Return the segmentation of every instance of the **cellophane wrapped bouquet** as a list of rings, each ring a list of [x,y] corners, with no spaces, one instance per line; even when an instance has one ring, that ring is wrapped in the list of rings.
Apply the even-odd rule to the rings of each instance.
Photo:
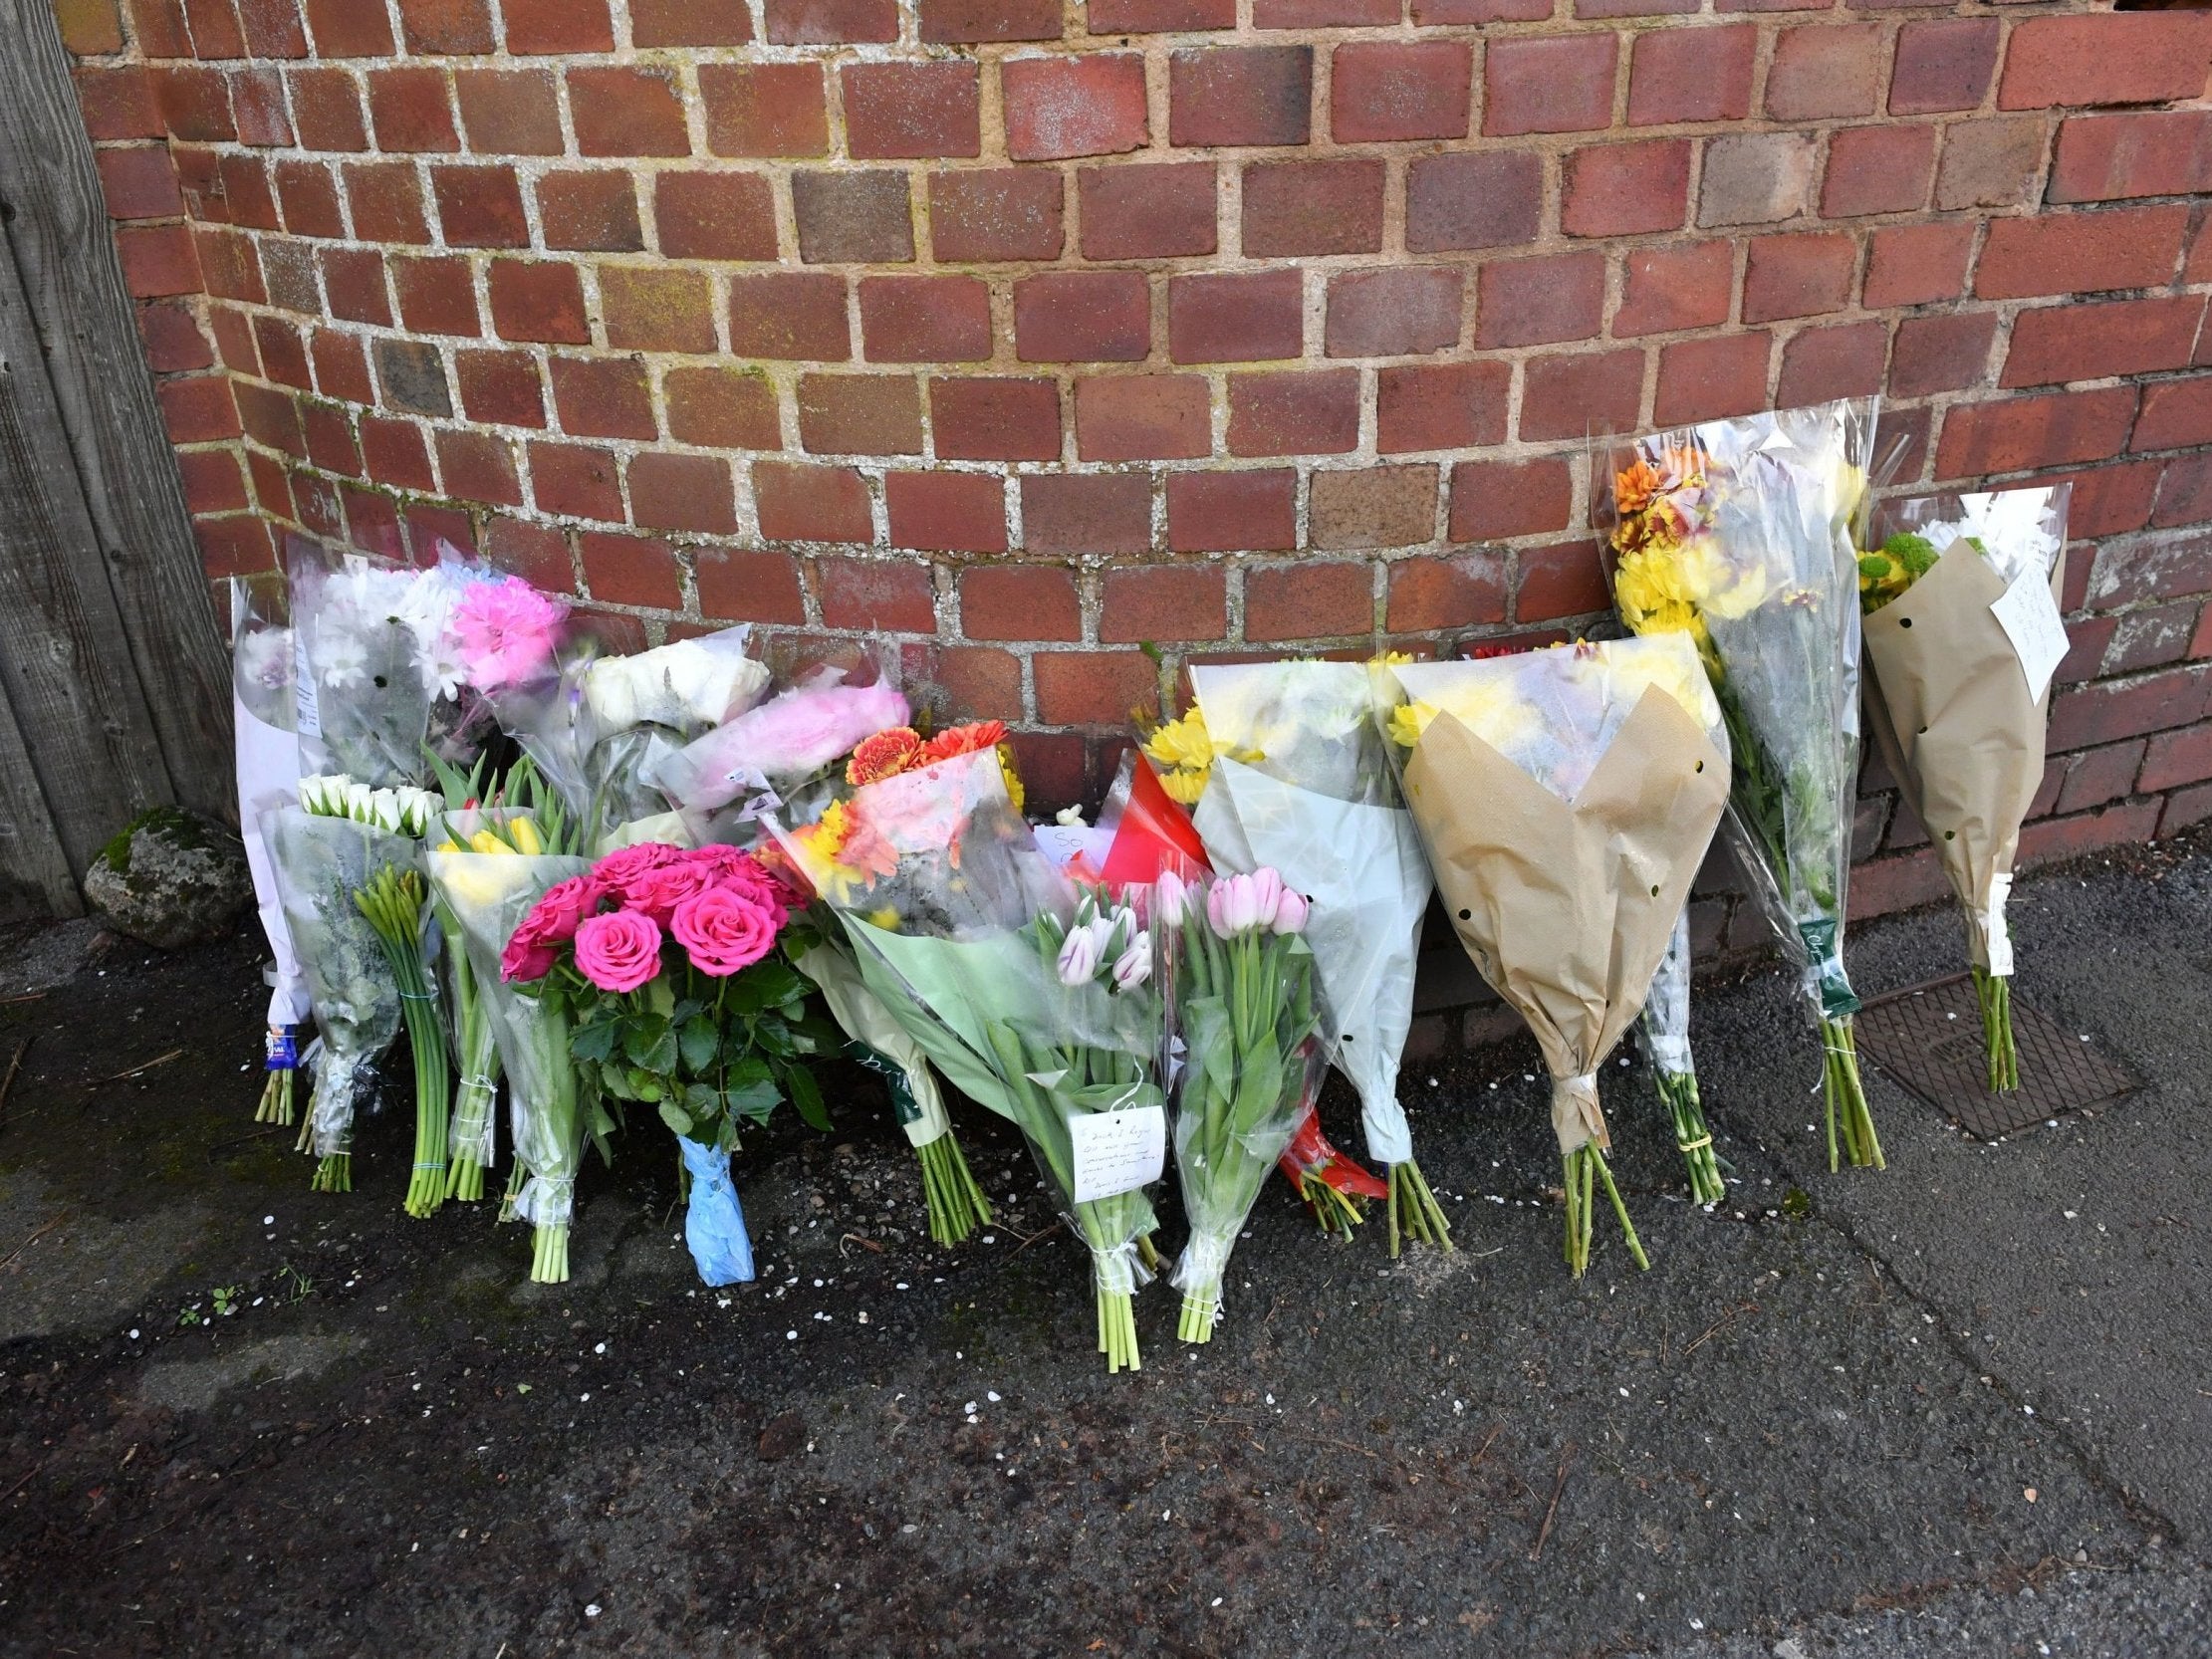
[[[452,560],[422,570],[355,553],[334,553],[299,538],[288,546],[288,570],[297,658],[296,718],[305,773],[342,776],[372,789],[425,784],[429,774],[433,708],[456,705],[461,681],[457,642],[450,625],[455,605],[476,575]],[[466,758],[457,728],[438,733],[449,762]],[[489,728],[489,709],[465,721],[479,739]]]
[[[807,1005],[808,984],[780,950],[792,897],[752,855],[723,844],[688,850],[667,843],[637,842],[603,855],[589,870],[545,892],[507,941],[502,972],[560,1003],[568,1013],[570,1054],[593,1087],[608,1097],[652,1107],[675,1136],[689,1189],[685,1238],[704,1284],[720,1286],[752,1279],[755,1262],[729,1167],[742,1122],[764,1123],[786,1099],[817,1129],[831,1126],[807,1060],[827,1051],[835,1037]]]
[[[1161,872],[1153,893],[1154,952],[1171,1042],[1179,1064],[1172,1084],[1176,1168],[1190,1235],[1170,1278],[1183,1295],[1178,1334],[1189,1343],[1209,1341],[1222,1304],[1225,1273],[1237,1239],[1262,1186],[1313,1101],[1325,1069],[1310,948],[1305,943],[1308,903],[1265,865],[1254,872],[1186,882],[1170,870]]]
[[[317,1156],[316,1191],[350,1191],[353,1126],[359,1104],[373,1092],[375,1064],[401,1029],[404,991],[383,936],[360,900],[365,893],[385,894],[419,878],[420,836],[436,799],[414,788],[372,790],[337,776],[301,779],[298,806],[282,807],[263,819],[284,913],[305,970],[320,1039],[312,1103],[302,1130],[301,1149]],[[441,1034],[432,1063],[416,1056],[417,1071],[445,1065]]]
[[[1860,1005],[1845,974],[1843,951],[1859,749],[1858,684],[1860,629],[1854,526],[1864,506],[1875,409],[1869,399],[1746,416],[1643,436],[1613,453],[1609,492],[1615,603],[1624,622],[1637,633],[1684,632],[1695,642],[1727,722],[1734,765],[1727,836],[1757,900],[1801,975],[1824,1050],[1823,1087],[1831,1164],[1883,1165],[1860,1073],[1852,1018]]]
[[[1874,514],[1870,548],[1858,560],[1866,651],[1874,680],[1868,700],[1877,745],[1932,841],[1966,916],[1970,959],[1984,1030],[1987,1085],[1996,1092],[2018,1087],[2019,1070],[2010,1000],[2013,948],[2006,912],[2022,822],[2044,778],[2050,682],[2069,645],[2061,607],[2071,485],[1888,498]]]
[[[1725,1196],[1720,1163],[1703,1109],[1689,1037],[1692,966],[1688,908],[1677,916],[1667,949],[1655,973],[1637,1032],[1661,1104],[1666,1107],[1677,1147],[1682,1156],[1693,1201],[1703,1206],[1716,1203]]]
[[[1145,744],[1175,799],[1194,802],[1193,817],[1213,868],[1226,874],[1272,867],[1313,906],[1308,942],[1314,954],[1329,1059],[1357,1089],[1369,1156],[1388,1168],[1389,1249],[1395,1257],[1403,1234],[1449,1249],[1449,1225],[1414,1160],[1409,1127],[1395,1088],[1404,1043],[1410,1027],[1418,937],[1432,884],[1417,832],[1400,802],[1393,773],[1373,720],[1368,670],[1361,664],[1300,659],[1248,665],[1192,667],[1193,708],[1155,731]]]
[[[969,1095],[1019,1126],[1071,1226],[1092,1252],[1099,1347],[1111,1371],[1139,1364],[1130,1298],[1145,1280],[1154,1215],[1143,1190],[1164,1166],[1165,1118],[1160,1080],[1161,1013],[1151,970],[1151,936],[1132,905],[1072,887],[1041,850],[1011,798],[996,750],[982,747],[860,786],[814,826],[794,830],[770,820],[782,847],[849,932],[862,977],[944,1074]]]
[[[1390,664],[1376,668],[1378,717],[1402,766],[1404,793],[1456,931],[1479,972],[1532,1028],[1552,1078],[1551,1117],[1563,1158],[1568,1262],[1578,1276],[1588,1268],[1597,1187],[1603,1186],[1639,1266],[1648,1265],[1602,1154],[1610,1141],[1596,1082],[1600,1065],[1639,1015],[1728,795],[1728,750],[1721,714],[1688,640],[1664,636],[1562,646],[1490,660]]]
[[[234,689],[235,773],[242,839],[255,891],[258,915],[272,955],[264,1057],[265,1082],[255,1121],[288,1126],[295,1122],[294,1083],[300,1064],[299,1030],[311,1013],[308,983],[285,916],[265,825],[272,814],[296,804],[301,765],[295,701],[295,648],[286,584],[278,574],[231,579]]]

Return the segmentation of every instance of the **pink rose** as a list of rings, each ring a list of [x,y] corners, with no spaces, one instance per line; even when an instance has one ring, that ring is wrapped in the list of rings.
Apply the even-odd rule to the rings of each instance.
[[[698,849],[689,856],[714,870],[716,885],[727,888],[773,912],[776,926],[780,930],[794,908],[804,908],[805,899],[795,901],[794,891],[753,853],[729,846],[716,844]]]
[[[728,886],[710,888],[683,902],[674,913],[670,930],[699,972],[716,978],[732,975],[761,960],[773,948],[780,925],[774,912],[736,889]]]
[[[602,990],[618,993],[633,991],[651,981],[660,971],[661,928],[648,916],[626,909],[586,918],[574,938],[577,967],[587,980]]]
[[[527,938],[519,928],[502,952],[501,963],[502,980],[509,982],[529,982],[544,978],[559,961],[559,949]]]
[[[548,889],[515,930],[502,953],[502,978],[509,981],[528,981],[544,977],[559,960],[560,948],[573,940],[582,922],[594,911],[606,892],[591,874],[568,878]]]
[[[623,903],[634,908],[644,908],[637,896],[643,883],[656,871],[681,862],[686,857],[683,850],[671,844],[659,842],[643,842],[617,849],[599,860],[590,873]]]
[[[709,888],[715,881],[714,871],[688,857],[639,872],[624,883],[624,897],[628,906],[651,916],[656,921],[664,924],[682,902]]]

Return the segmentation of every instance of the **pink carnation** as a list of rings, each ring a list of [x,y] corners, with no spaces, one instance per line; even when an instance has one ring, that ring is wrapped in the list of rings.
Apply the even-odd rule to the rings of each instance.
[[[731,976],[761,960],[774,946],[780,924],[775,913],[735,887],[723,886],[709,889],[681,903],[674,913],[670,930],[700,973],[715,977]]]
[[[456,608],[452,625],[466,680],[481,690],[497,690],[538,676],[553,664],[556,635],[567,608],[517,578],[471,584]]]
[[[661,928],[648,916],[626,909],[589,917],[579,927],[575,940],[576,965],[585,978],[601,990],[618,993],[633,991],[651,981],[660,971]]]
[[[540,979],[558,962],[560,948],[573,940],[582,922],[594,911],[606,892],[592,874],[585,874],[566,879],[547,890],[511,936],[502,954],[502,977],[510,982]]]

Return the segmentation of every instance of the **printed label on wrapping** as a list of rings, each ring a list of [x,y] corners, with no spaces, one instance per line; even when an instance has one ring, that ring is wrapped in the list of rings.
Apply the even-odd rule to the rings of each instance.
[[[267,1035],[265,1047],[265,1069],[272,1071],[296,1069],[300,1064],[296,1036],[290,1029],[271,1030]]]
[[[854,1040],[846,1045],[847,1057],[883,1077],[890,1097],[895,1122],[902,1127],[920,1120],[923,1114],[915,1099],[904,1067],[869,1045]]]
[[[1841,956],[1840,925],[1835,919],[1821,918],[1797,924],[1797,930],[1808,954],[1810,972],[1817,989],[1823,1015],[1831,1020],[1857,1013],[1861,1005],[1848,983]]]
[[[296,733],[301,739],[320,739],[320,726],[318,688],[295,639],[294,658],[294,692]]]
[[[2045,575],[2031,569],[2016,579],[1990,607],[2013,644],[2033,697],[2040,702],[2048,690],[2053,675],[2070,648],[2067,631]]]
[[[1164,1166],[1166,1127],[1164,1107],[1154,1104],[1114,1111],[1075,1114],[1068,1120],[1073,1156],[1073,1201],[1082,1203],[1110,1197],[1142,1187],[1160,1177]]]

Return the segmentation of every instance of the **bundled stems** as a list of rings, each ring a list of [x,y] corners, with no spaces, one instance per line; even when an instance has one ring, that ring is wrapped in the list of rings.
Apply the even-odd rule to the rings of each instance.
[[[1596,1187],[1600,1182],[1620,1225],[1632,1259],[1640,1270],[1648,1270],[1649,1263],[1600,1149],[1595,1142],[1589,1142],[1564,1156],[1563,1171],[1566,1200],[1566,1259],[1573,1275],[1579,1278],[1588,1270],[1592,1246]]]
[[[420,1219],[434,1214],[446,1197],[446,1158],[451,1076],[435,995],[427,978],[421,950],[422,882],[418,873],[385,866],[355,899],[375,932],[396,983],[416,1077],[416,1136],[411,1177],[404,1207],[408,1215]]]
[[[995,1217],[983,1191],[976,1182],[955,1138],[949,1132],[915,1148],[921,1171],[930,1237],[935,1244],[949,1248],[965,1242],[979,1225],[990,1224]]]
[[[517,1219],[516,1204],[527,1178],[527,1170],[518,1152],[511,1162],[510,1179],[503,1193],[498,1220],[505,1223]]]
[[[1389,1252],[1393,1260],[1399,1256],[1401,1235],[1449,1251],[1453,1249],[1449,1238],[1450,1226],[1414,1160],[1388,1165]]]
[[[1973,974],[1986,1044],[1987,1085],[1992,1092],[2006,1092],[2019,1087],[2019,1062],[2013,1024],[2008,977],[1992,975],[1986,968],[1975,966]]]
[[[254,1121],[289,1127],[295,1120],[294,1095],[295,1066],[268,1070]]]
[[[319,1162],[311,1182],[311,1191],[348,1194],[352,1190],[350,1153],[335,1153],[324,1156]]]
[[[559,1284],[569,1280],[569,1225],[565,1223],[537,1225],[534,1229],[531,1282],[539,1284]]]
[[[1840,1156],[1855,1167],[1887,1167],[1864,1093],[1855,1045],[1855,1029],[1849,1015],[1822,1019],[1820,1026],[1824,1055],[1824,1092],[1829,1160],[1832,1173],[1841,1169]]]
[[[1693,1202],[1708,1206],[1724,1199],[1725,1192],[1711,1131],[1704,1116],[1695,1071],[1675,1072],[1660,1069],[1655,1071],[1656,1088],[1671,1115],[1677,1145],[1683,1157]]]
[[[1298,1177],[1300,1194],[1320,1228],[1326,1233],[1349,1242],[1353,1236],[1352,1230],[1364,1220],[1362,1213],[1350,1197],[1318,1171],[1304,1171]]]

